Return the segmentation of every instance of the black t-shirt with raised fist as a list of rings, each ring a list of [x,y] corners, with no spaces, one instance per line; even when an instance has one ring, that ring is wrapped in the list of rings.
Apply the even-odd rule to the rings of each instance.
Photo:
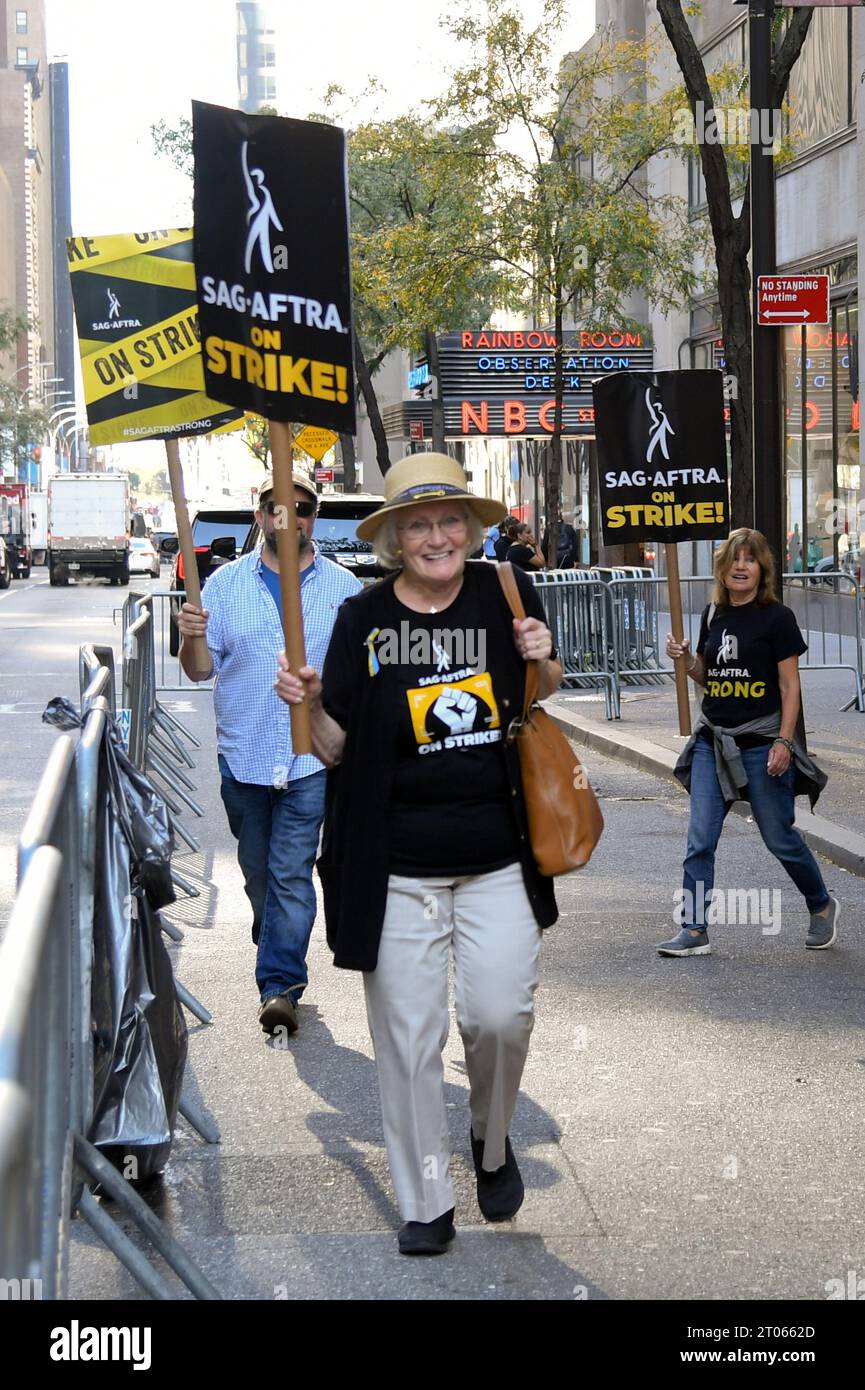
[[[517,835],[501,744],[503,722],[487,666],[484,616],[473,575],[469,572],[457,599],[440,614],[423,614],[407,608],[391,593],[392,630],[400,635],[399,649],[387,654],[377,641],[378,656],[396,658],[382,662],[379,675],[382,697],[396,723],[397,756],[389,822],[391,872],[414,876],[490,872],[518,859]]]
[[[792,656],[799,656],[808,649],[793,612],[779,601],[762,606],[752,601],[746,604],[717,607],[708,625],[708,606],[702,617],[697,653],[705,657],[706,683],[702,709],[708,720],[722,727],[732,727],[781,709],[781,696],[777,665]],[[759,736],[744,736],[752,746],[761,742]]]

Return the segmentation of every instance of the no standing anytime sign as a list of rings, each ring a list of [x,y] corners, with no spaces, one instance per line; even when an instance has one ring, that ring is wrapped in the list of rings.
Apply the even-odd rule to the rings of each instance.
[[[812,324],[827,324],[829,320],[829,275],[815,274],[811,275],[778,275],[758,277],[758,325],[763,326],[778,326]]]

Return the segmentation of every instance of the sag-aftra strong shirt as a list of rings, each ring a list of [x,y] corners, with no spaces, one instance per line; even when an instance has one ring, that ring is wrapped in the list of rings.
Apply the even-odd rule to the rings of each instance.
[[[781,709],[781,695],[778,674],[778,663],[808,650],[794,614],[787,606],[777,602],[762,607],[753,601],[745,605],[720,607],[715,610],[711,625],[707,625],[708,606],[702,617],[697,653],[704,656],[706,665],[706,684],[702,710],[710,723],[729,728]]]

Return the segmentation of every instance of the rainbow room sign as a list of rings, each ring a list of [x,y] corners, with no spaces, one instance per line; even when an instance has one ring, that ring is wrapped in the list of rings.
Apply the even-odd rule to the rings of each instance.
[[[446,436],[451,438],[480,437],[545,437],[554,430],[556,336],[551,330],[487,330],[453,332],[438,338],[440,391],[443,399]],[[567,436],[591,435],[595,433],[592,381],[620,371],[652,371],[653,354],[640,331],[614,330],[602,331],[583,330],[565,334],[563,345],[564,390],[563,407],[563,433]]]

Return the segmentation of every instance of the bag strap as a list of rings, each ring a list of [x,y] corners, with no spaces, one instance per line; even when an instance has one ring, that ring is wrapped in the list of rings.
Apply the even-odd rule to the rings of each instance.
[[[513,568],[510,562],[502,562],[497,565],[497,574],[504,594],[513,615],[520,620],[526,617],[525,610],[514,575]],[[529,659],[526,663],[526,682],[522,720],[526,719],[529,710],[537,698],[539,685],[538,662]]]

